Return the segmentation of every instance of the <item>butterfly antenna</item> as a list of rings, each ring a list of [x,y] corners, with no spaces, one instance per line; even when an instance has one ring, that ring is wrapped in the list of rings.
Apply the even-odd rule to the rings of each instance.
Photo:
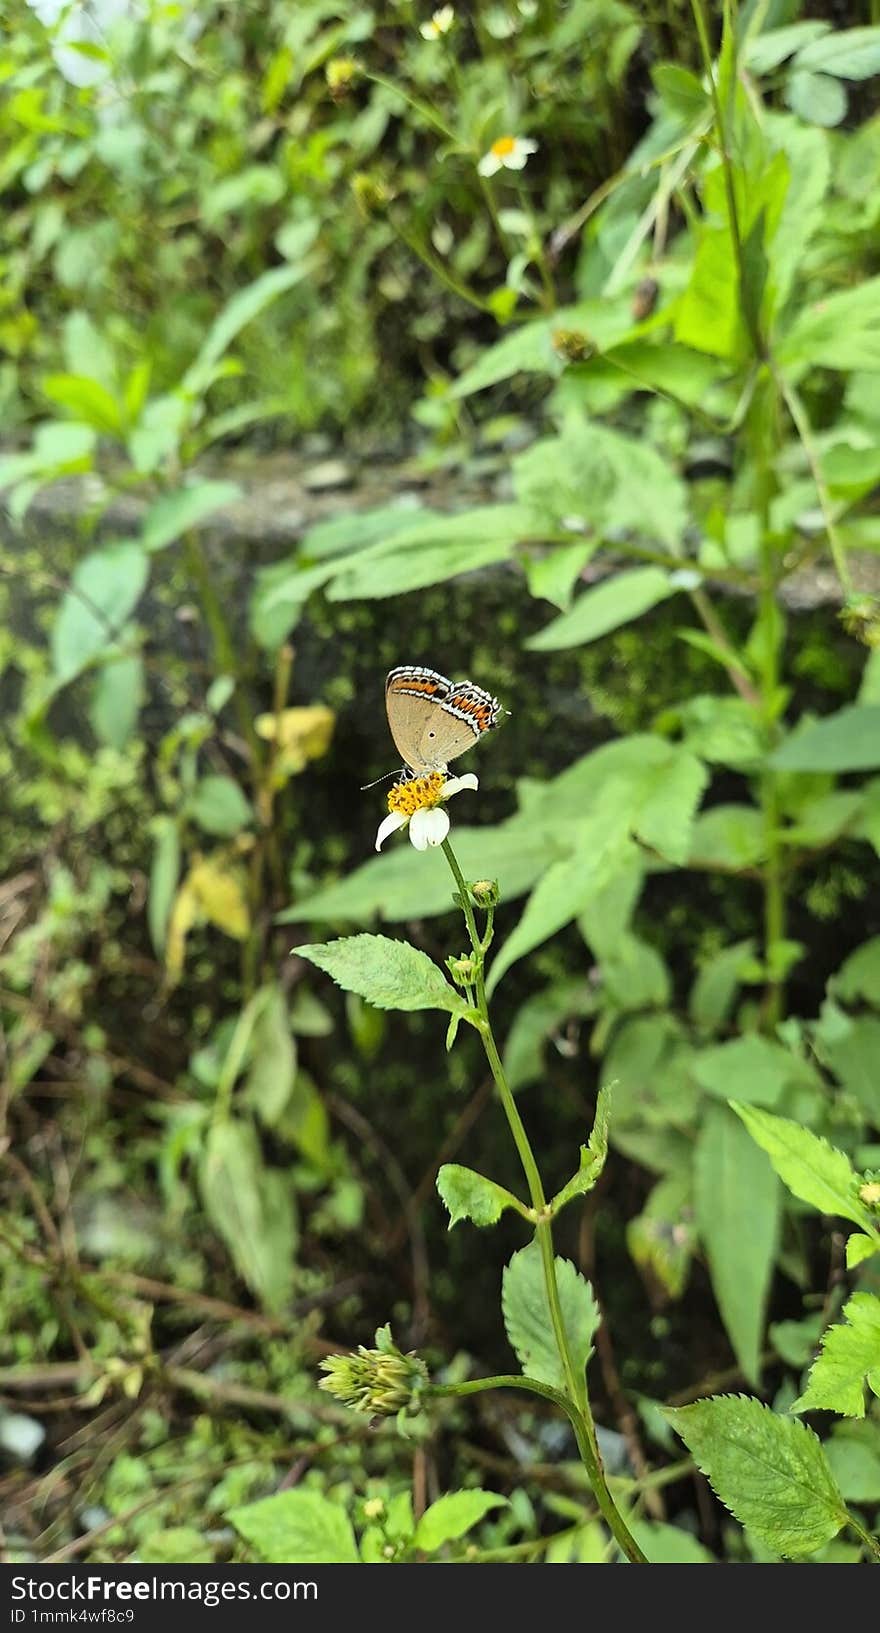
[[[399,770],[394,770],[384,774],[372,782],[366,785],[361,785],[360,791],[367,791],[371,789],[390,778],[403,775]]]

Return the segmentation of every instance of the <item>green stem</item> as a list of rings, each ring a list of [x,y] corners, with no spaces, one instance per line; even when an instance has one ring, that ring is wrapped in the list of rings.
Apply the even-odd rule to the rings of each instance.
[[[595,1446],[595,1436],[588,1409],[582,1410],[569,1395],[537,1380],[520,1375],[497,1375],[485,1378],[447,1385],[432,1385],[426,1393],[430,1396],[462,1396],[502,1388],[512,1388],[539,1395],[553,1403],[569,1418],[590,1483],[599,1508],[621,1550],[632,1563],[649,1563],[646,1557],[629,1531],[625,1521],[613,1502]]]
[[[483,971],[483,951],[474,916],[469,890],[448,838],[443,841],[443,849],[454,878],[472,946],[477,971],[475,987],[480,1026],[485,1052],[524,1172],[537,1223],[536,1227],[551,1323],[565,1381],[567,1395],[528,1380],[529,1386],[560,1404],[572,1422],[582,1460],[601,1512],[626,1556],[632,1562],[647,1562],[612,1500],[605,1478],[583,1376],[578,1378],[566,1332],[558,1284],[551,1223],[547,1213],[547,1203],[538,1166],[505,1073],[490,1022]]]
[[[829,546],[841,589],[845,597],[852,595],[853,585],[845,552],[836,524],[829,490],[824,475],[820,458],[814,442],[808,415],[798,392],[779,370],[773,365],[773,376],[790,415],[810,468],[823,516]]]
[[[859,1538],[873,1556],[872,1562],[880,1563],[880,1541],[869,1533],[853,1515],[847,1511],[847,1525]]]

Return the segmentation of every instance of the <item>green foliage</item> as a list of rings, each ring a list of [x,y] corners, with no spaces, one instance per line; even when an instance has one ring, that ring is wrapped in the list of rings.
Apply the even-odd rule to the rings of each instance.
[[[746,1379],[757,1385],[760,1381],[760,1352],[767,1296],[778,1242],[780,1207],[779,1182],[766,1157],[758,1150],[746,1129],[724,1106],[711,1108],[703,1124],[695,1154],[694,1183],[696,1222],[708,1257],[714,1291],[733,1347]]]
[[[777,1415],[757,1401],[738,1396],[719,1396],[665,1413],[720,1499],[739,1521],[770,1547],[790,1559],[813,1553],[838,1534],[848,1517],[844,1504],[818,1439],[800,1423]]]
[[[203,1202],[211,1223],[226,1244],[243,1278],[271,1310],[280,1308],[289,1292],[297,1243],[297,1228],[290,1183],[286,1176],[265,1166],[256,1134],[250,1122],[225,1118],[212,1124],[206,1139],[199,1166],[199,1180]]]
[[[525,1375],[559,1389],[566,1387],[554,1336],[543,1272],[540,1246],[536,1237],[529,1246],[515,1253],[502,1274],[502,1309],[507,1336]],[[599,1323],[599,1314],[590,1285],[569,1261],[557,1258],[556,1269],[563,1323],[571,1351],[576,1377],[581,1377],[592,1352],[592,1340]]]
[[[514,1208],[521,1213],[525,1211],[517,1199],[502,1187],[470,1169],[457,1164],[443,1164],[439,1170],[436,1183],[439,1194],[450,1215],[449,1230],[461,1220],[468,1219],[477,1226],[495,1225],[505,1209]]]
[[[298,1489],[283,1491],[246,1506],[229,1509],[228,1518],[239,1534],[263,1562],[286,1564],[357,1564],[359,1557],[357,1545],[350,1521],[343,1507],[314,1490]]]
[[[778,1175],[794,1195],[822,1212],[846,1218],[863,1227],[871,1225],[870,1213],[859,1198],[859,1179],[846,1155],[820,1136],[790,1120],[749,1105],[733,1104],[733,1108],[742,1120],[753,1139],[766,1151]]]
[[[844,1322],[828,1327],[822,1337],[821,1352],[811,1367],[806,1388],[791,1409],[798,1411],[824,1409],[855,1418],[865,1417],[865,1386],[880,1398],[880,1299],[868,1292],[855,1292],[843,1308]]]
[[[447,1493],[438,1499],[427,1508],[416,1526],[413,1541],[416,1548],[429,1553],[435,1552],[447,1542],[460,1538],[473,1528],[488,1513],[506,1503],[505,1498],[489,1491],[474,1489]]]
[[[354,992],[378,1008],[410,1011],[437,1008],[461,1015],[468,1010],[465,1002],[426,955],[409,944],[381,936],[359,935],[324,944],[300,946],[295,949],[297,956],[304,958],[329,974],[343,990]]]

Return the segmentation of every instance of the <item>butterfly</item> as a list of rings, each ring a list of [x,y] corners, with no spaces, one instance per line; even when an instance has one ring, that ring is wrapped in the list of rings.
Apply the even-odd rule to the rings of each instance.
[[[447,764],[470,748],[484,733],[497,725],[501,709],[497,699],[469,680],[452,681],[434,670],[423,666],[399,666],[389,672],[385,685],[386,710],[392,738],[410,772],[419,775],[445,770]]]

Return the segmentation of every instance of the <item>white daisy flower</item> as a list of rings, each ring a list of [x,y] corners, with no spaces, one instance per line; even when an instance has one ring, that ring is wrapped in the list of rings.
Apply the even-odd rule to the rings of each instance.
[[[476,791],[479,779],[471,772],[459,777],[448,778],[441,772],[437,771],[424,776],[395,784],[388,794],[388,814],[381,823],[377,832],[375,847],[377,851],[391,834],[408,826],[411,843],[418,851],[441,845],[450,831],[450,819],[443,805],[456,794],[464,790]]]
[[[450,5],[446,5],[434,11],[431,20],[420,25],[420,34],[426,40],[433,41],[449,33],[453,25],[455,18],[454,8]]]
[[[538,150],[538,145],[534,140],[507,135],[503,135],[494,141],[486,154],[481,158],[477,167],[480,176],[489,177],[497,173],[502,168],[519,172],[525,167],[528,157]]]

